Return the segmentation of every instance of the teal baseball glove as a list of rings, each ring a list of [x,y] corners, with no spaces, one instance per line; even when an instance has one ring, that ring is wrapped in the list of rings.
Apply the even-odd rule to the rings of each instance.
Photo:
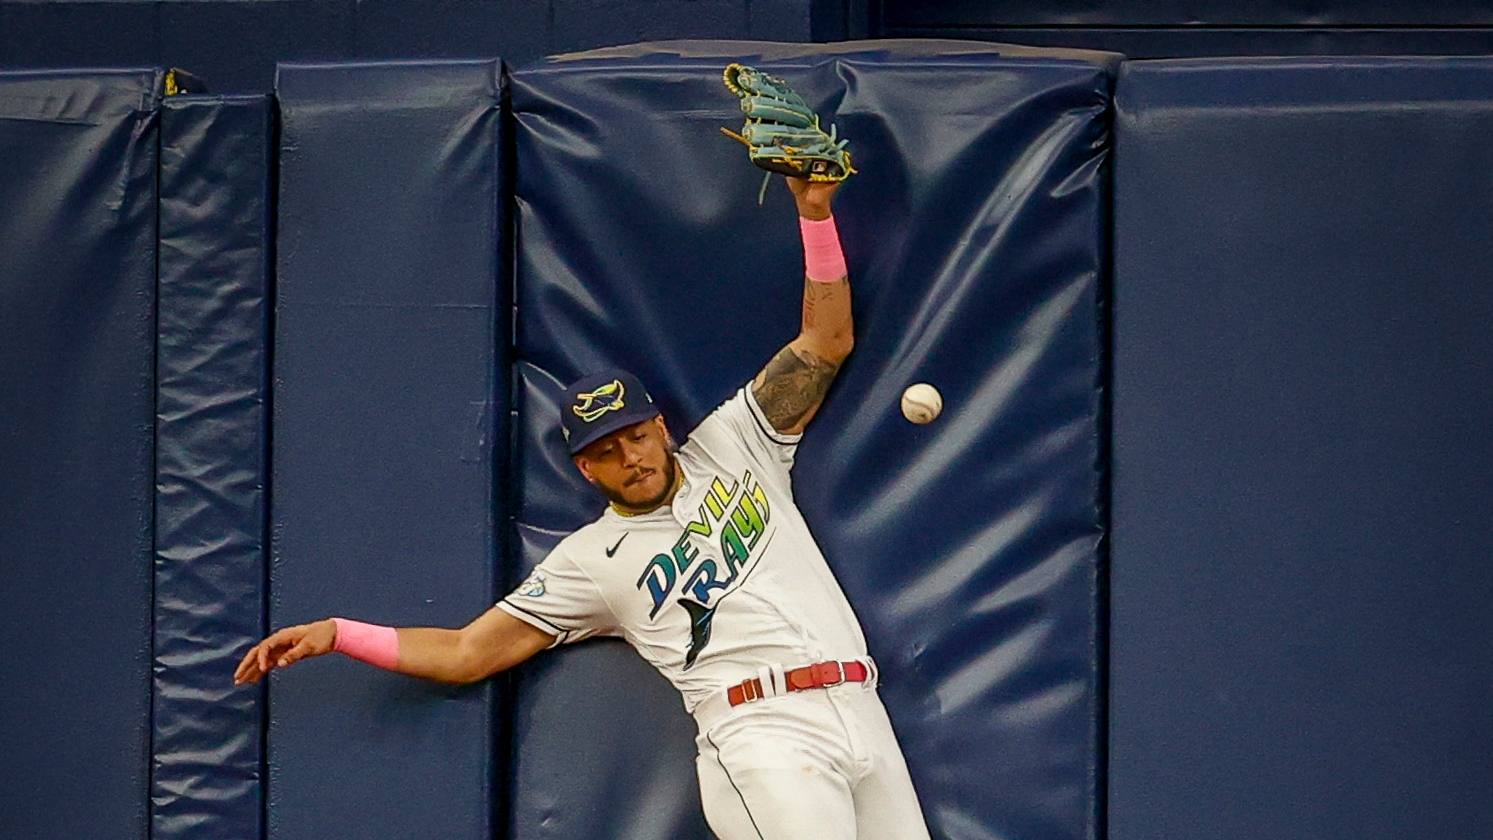
[[[797,93],[783,80],[742,64],[732,63],[725,68],[723,75],[725,85],[740,97],[740,107],[746,118],[740,134],[721,128],[723,132],[747,145],[751,162],[763,169],[787,176],[825,182],[843,181],[857,170],[852,167],[846,140],[838,138],[833,124],[827,133],[821,128],[818,116]]]

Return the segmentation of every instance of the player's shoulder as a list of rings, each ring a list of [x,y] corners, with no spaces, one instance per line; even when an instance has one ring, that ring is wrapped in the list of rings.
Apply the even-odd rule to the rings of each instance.
[[[552,551],[572,558],[584,556],[594,547],[607,544],[608,539],[613,537],[623,529],[615,517],[604,514],[576,529],[562,538]]]
[[[588,580],[595,584],[597,568],[591,561],[592,556],[601,554],[605,536],[600,529],[593,527],[594,523],[590,523],[564,536],[546,553],[536,570],[554,579],[561,579],[576,582]]]
[[[765,446],[771,449],[794,448],[800,440],[801,435],[787,435],[773,428],[755,398],[752,383],[748,382],[720,404],[691,432],[690,439],[706,450],[718,450],[725,446],[733,448],[743,445]]]
[[[753,419],[755,402],[751,396],[751,383],[749,382],[734,391],[709,412],[691,432],[690,438],[705,435],[725,433],[739,435],[744,429],[744,424]]]

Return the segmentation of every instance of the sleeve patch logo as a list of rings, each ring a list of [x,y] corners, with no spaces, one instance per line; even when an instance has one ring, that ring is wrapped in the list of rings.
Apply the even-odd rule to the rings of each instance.
[[[615,380],[591,392],[578,394],[576,404],[572,406],[572,411],[585,422],[591,423],[608,412],[624,409],[625,386],[619,381]]]
[[[517,588],[516,593],[521,596],[535,598],[542,597],[545,593],[546,576],[541,572],[536,570]]]

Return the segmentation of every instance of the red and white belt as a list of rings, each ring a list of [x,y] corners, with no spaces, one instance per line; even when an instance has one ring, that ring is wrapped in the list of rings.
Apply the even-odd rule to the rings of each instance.
[[[863,682],[870,678],[872,672],[865,661],[827,661],[785,671],[782,667],[760,669],[758,677],[749,679],[727,688],[726,695],[729,705],[733,707],[783,693],[828,687],[847,682]]]

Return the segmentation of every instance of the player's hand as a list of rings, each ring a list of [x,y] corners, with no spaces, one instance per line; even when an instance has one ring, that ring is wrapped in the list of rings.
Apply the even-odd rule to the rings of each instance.
[[[234,675],[234,681],[236,685],[256,682],[275,667],[284,667],[306,658],[325,654],[332,651],[336,635],[336,625],[330,618],[317,622],[284,628],[276,632],[251,648],[239,663]]]
[[[833,196],[843,182],[821,182],[811,181],[805,178],[785,177],[785,180],[793,194],[798,207],[799,215],[812,220],[822,220],[830,217]]]

